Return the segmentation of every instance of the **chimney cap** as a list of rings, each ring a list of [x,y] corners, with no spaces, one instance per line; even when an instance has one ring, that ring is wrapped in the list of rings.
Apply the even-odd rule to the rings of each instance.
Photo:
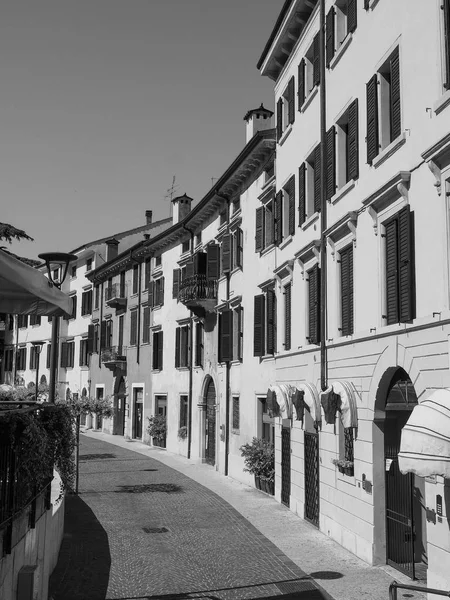
[[[264,107],[262,103],[261,104],[259,108],[249,110],[244,117],[244,120],[248,122],[250,118],[254,114],[258,114],[258,113],[263,115],[266,117],[272,117],[274,113],[274,112]]]
[[[188,194],[184,193],[183,195],[173,198],[172,201],[173,203],[182,201],[183,203],[187,201],[191,202],[194,200],[190,197],[186,195]]]
[[[118,240],[114,238],[107,239],[105,243],[108,245],[119,245],[119,241]]]

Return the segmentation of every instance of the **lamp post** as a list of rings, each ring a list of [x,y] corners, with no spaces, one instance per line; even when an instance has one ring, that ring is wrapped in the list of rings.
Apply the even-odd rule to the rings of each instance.
[[[38,399],[38,395],[39,375],[39,370],[40,356],[44,342],[40,341],[35,341],[30,343],[33,347],[35,352],[36,364],[36,371],[35,394],[35,400],[37,403]]]
[[[69,264],[78,258],[73,254],[54,252],[38,254],[38,257],[45,261],[47,269],[49,281],[56,287],[60,289],[66,278]],[[53,316],[52,321],[52,332],[51,343],[50,366],[49,395],[48,402],[54,405],[56,397],[56,387],[58,367],[58,348],[59,326],[59,316]]]

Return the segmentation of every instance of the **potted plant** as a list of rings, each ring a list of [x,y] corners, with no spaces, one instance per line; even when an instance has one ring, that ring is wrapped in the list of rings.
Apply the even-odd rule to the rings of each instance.
[[[183,440],[187,438],[187,432],[188,434],[187,426],[183,426],[179,428],[178,433],[178,438],[181,440]]]
[[[259,489],[273,495],[274,491],[275,464],[274,451],[274,447],[272,443],[263,439],[254,437],[251,443],[247,443],[240,447],[241,455],[244,459],[245,466],[244,471],[248,472],[254,475],[255,479],[255,486]]]
[[[337,467],[340,472],[348,476],[353,476],[354,474],[354,462],[352,461],[341,459],[333,459],[332,462]]]
[[[153,440],[153,444],[160,447],[165,448],[166,444],[167,424],[165,415],[154,415],[148,418],[149,424],[147,428],[147,432]]]

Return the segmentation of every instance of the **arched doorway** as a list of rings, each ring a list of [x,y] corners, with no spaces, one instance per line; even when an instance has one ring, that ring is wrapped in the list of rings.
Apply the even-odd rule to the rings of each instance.
[[[214,382],[210,377],[205,390],[206,415],[205,424],[205,462],[214,466],[216,462],[216,392]]]
[[[124,435],[125,417],[125,403],[126,389],[125,380],[123,376],[117,380],[114,396],[114,418],[113,435]]]

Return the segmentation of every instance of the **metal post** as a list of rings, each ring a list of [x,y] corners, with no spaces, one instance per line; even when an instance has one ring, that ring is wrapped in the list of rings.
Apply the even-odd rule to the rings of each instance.
[[[56,387],[58,375],[58,349],[59,329],[59,325],[60,317],[54,316],[53,315],[52,322],[51,352],[50,359],[50,367],[49,390],[49,400],[48,400],[50,404],[55,404],[56,396]]]
[[[35,391],[35,400],[37,403],[38,399],[38,394],[39,374],[39,368],[40,354],[40,350],[38,351],[36,346],[35,345],[36,363],[36,372]]]
[[[80,414],[78,414],[76,418],[76,473],[75,490],[75,494],[77,494],[78,496],[79,484],[79,455],[80,433]]]

